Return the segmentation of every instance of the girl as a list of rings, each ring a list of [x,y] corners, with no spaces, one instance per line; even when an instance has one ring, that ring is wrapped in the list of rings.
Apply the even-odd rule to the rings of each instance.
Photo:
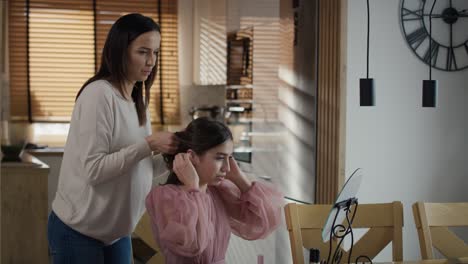
[[[263,238],[269,234],[279,225],[282,214],[282,194],[271,186],[260,182],[251,182],[241,171],[232,156],[233,148],[232,134],[224,124],[204,118],[198,118],[191,122],[184,131],[175,133],[180,143],[175,155],[164,155],[166,161],[171,172],[166,184],[153,188],[146,199],[146,207],[152,221],[152,229],[156,240],[159,244],[166,259],[166,263],[214,263],[218,264],[225,263],[224,259],[230,237],[231,232],[247,240],[253,240]]]

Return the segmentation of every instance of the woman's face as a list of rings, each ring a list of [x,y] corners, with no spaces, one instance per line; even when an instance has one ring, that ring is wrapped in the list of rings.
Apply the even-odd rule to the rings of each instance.
[[[150,31],[140,35],[132,42],[130,44],[128,48],[128,58],[127,77],[128,81],[133,83],[139,81],[145,81],[151,73],[153,68],[156,63],[157,54],[160,48],[160,43],[161,37],[159,32],[155,31]]]
[[[227,175],[225,174],[230,171],[229,163],[229,159],[232,154],[233,150],[233,144],[232,140],[228,140],[223,143],[217,146],[212,148],[202,155],[196,157],[198,157],[195,167],[200,179],[199,180],[200,185],[216,183]]]

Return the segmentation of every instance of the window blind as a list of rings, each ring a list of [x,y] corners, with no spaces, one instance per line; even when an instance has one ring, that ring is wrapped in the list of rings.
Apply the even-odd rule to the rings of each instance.
[[[11,113],[12,119],[21,120],[57,122],[58,121],[69,122],[76,94],[84,82],[93,75],[100,63],[102,49],[109,30],[113,23],[121,16],[128,13],[140,13],[151,17],[161,25],[162,35],[160,66],[161,72],[151,89],[150,110],[153,123],[160,123],[163,119],[166,124],[179,123],[178,73],[177,60],[177,1],[167,0],[112,1],[108,0],[13,0],[9,2],[10,17],[10,51]],[[162,108],[163,118],[161,120],[160,88],[162,86]]]
[[[63,2],[55,0],[29,0],[29,83],[32,118],[35,121],[68,121],[72,111],[77,91],[84,82],[94,74],[94,49],[93,3],[85,0],[80,1],[74,0]]]
[[[159,12],[161,16],[160,21],[162,28],[162,33],[160,67],[160,74],[157,81],[158,85],[162,85],[162,98],[164,113],[164,119],[166,124],[176,124],[180,122],[179,103],[178,63],[178,35],[177,12],[177,1],[173,0],[160,0],[161,4],[161,8]],[[155,100],[160,96],[158,88],[157,91],[150,100],[159,104],[159,100]]]
[[[9,54],[10,104],[10,111],[12,119],[27,119],[28,115],[28,97],[27,92],[28,80],[27,61],[27,23],[25,14],[26,8],[26,1],[11,1],[8,2],[9,22],[9,39]]]

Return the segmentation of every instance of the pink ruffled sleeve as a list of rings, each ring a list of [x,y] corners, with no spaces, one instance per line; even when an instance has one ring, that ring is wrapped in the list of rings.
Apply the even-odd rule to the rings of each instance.
[[[242,194],[236,185],[228,180],[223,180],[216,188],[225,206],[227,212],[230,218],[230,225],[234,234],[248,240],[252,240],[264,238],[276,229],[281,222],[282,216],[282,208],[284,203],[282,193],[270,184],[259,182],[253,182],[251,188]]]
[[[198,191],[185,191],[174,185],[165,185],[153,188],[146,198],[146,207],[151,219],[152,229],[155,237],[160,244],[161,248],[166,248],[178,255],[189,257],[197,256],[203,252],[214,235],[213,225],[209,221],[212,212],[205,206],[209,204],[207,195]]]

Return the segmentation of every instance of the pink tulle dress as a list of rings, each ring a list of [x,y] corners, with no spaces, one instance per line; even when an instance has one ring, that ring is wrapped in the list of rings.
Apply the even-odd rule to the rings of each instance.
[[[215,185],[208,186],[206,193],[198,190],[187,191],[176,185],[165,185],[154,187],[146,199],[146,207],[151,218],[153,234],[163,252],[168,264],[198,263],[209,264],[223,264],[231,233],[248,240],[252,240],[264,238],[277,228],[282,218],[283,195],[276,189],[272,185],[260,182],[254,182],[248,191],[242,193],[230,180],[222,180]]]

